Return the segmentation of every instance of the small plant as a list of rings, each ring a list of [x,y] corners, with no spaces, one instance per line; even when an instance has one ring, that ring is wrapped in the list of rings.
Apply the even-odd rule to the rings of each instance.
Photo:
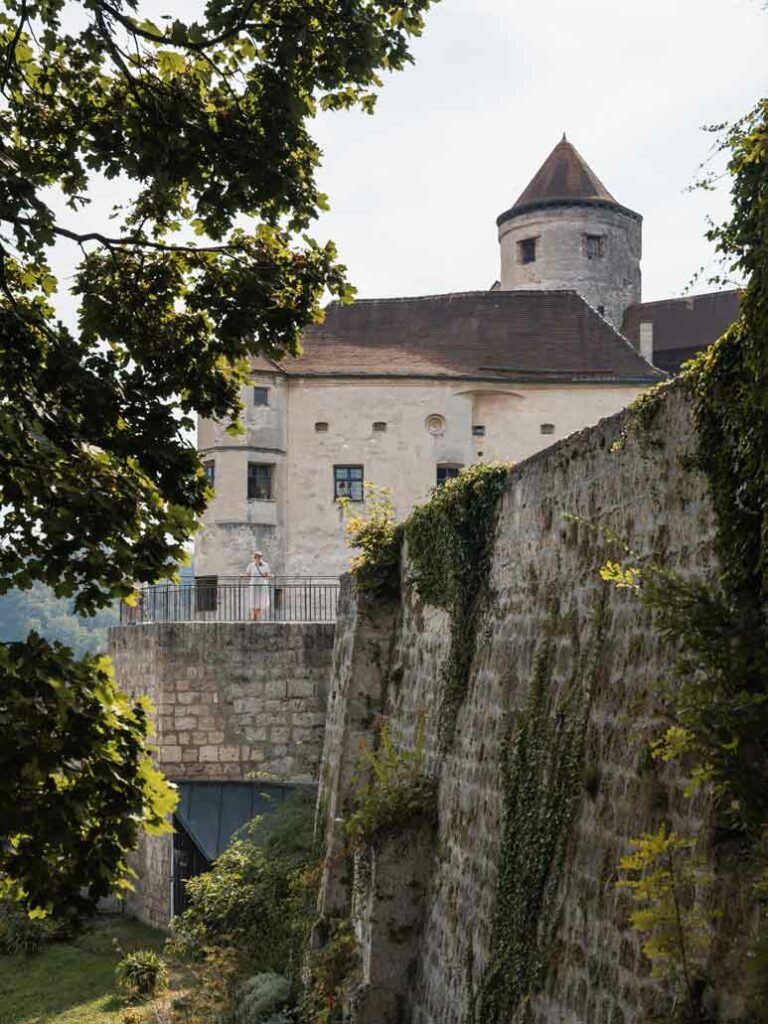
[[[395,523],[393,502],[390,489],[365,481],[364,486],[364,504],[361,512],[359,502],[353,502],[347,497],[336,499],[344,518],[348,546],[359,549],[359,553],[352,558],[350,568],[355,578],[356,587],[360,591],[375,591],[379,596],[397,589],[399,578],[400,553],[403,529]]]
[[[381,726],[379,733],[379,745],[377,750],[363,749],[356,768],[355,783],[354,810],[345,823],[345,832],[353,845],[369,844],[383,834],[401,829],[416,819],[435,822],[437,810],[436,780],[424,774],[424,717],[422,713],[417,724],[415,750],[403,750],[396,746],[386,723]]]
[[[115,970],[117,985],[131,998],[149,998],[168,987],[168,972],[164,960],[154,950],[140,949],[126,953],[116,966]]]
[[[0,954],[11,955],[32,955],[38,952],[41,946],[53,936],[54,928],[49,918],[31,917],[22,904],[11,896],[0,898]]]
[[[641,949],[651,963],[654,976],[668,978],[683,984],[690,1012],[695,1020],[700,1016],[700,986],[698,982],[710,942],[710,927],[716,913],[701,908],[702,893],[712,884],[713,878],[704,868],[702,861],[693,854],[695,842],[667,829],[663,824],[656,833],[642,835],[629,841],[635,852],[620,859],[619,870],[625,874],[617,883],[618,888],[628,889],[637,908],[630,914],[631,927],[645,938]]]
[[[291,982],[283,976],[272,972],[265,972],[256,975],[241,983],[236,992],[233,1020],[235,1024],[261,1024],[267,1018],[272,1019],[290,1003],[292,992]]]
[[[345,994],[349,989],[359,968],[360,958],[359,946],[351,923],[347,920],[326,923],[328,941],[319,949],[313,952],[308,960],[307,982],[301,1007],[302,1019],[313,1024],[340,1024],[343,1019],[343,1006]]]

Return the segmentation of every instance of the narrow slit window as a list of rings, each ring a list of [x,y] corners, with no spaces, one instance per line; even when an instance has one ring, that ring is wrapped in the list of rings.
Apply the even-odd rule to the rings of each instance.
[[[207,482],[212,488],[215,484],[215,460],[208,460],[203,463],[203,468]]]
[[[550,435],[555,433],[555,425],[551,423],[542,423],[540,426],[540,430],[541,434],[546,434]]]
[[[486,433],[486,427],[483,425],[473,425],[472,430],[473,436],[480,437],[484,437]]]

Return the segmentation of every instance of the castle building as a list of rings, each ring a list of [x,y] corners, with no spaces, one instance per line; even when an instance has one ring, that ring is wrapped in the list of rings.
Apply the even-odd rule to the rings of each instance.
[[[617,202],[564,135],[514,205],[499,216],[500,278],[490,290],[427,296],[360,300],[348,306],[330,303],[323,323],[305,329],[301,356],[278,363],[261,357],[252,362],[252,382],[243,394],[245,433],[234,439],[216,422],[200,421],[197,446],[216,493],[204,517],[195,552],[195,573],[207,577],[242,574],[255,548],[263,550],[274,572],[287,576],[336,576],[348,566],[339,497],[362,503],[364,480],[390,488],[398,518],[463,466],[490,460],[518,461],[620,409],[666,374],[654,365],[654,317],[670,318],[641,304],[641,216]],[[675,352],[699,343],[689,337],[679,346],[659,328],[655,340]]]

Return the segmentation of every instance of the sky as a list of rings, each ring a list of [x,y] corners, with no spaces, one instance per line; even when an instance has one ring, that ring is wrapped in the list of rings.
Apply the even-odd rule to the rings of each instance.
[[[705,278],[716,270],[711,244],[704,239],[708,217],[721,221],[728,213],[728,180],[714,193],[686,191],[713,150],[713,136],[701,126],[737,118],[765,93],[768,77],[768,11],[760,0],[648,0],[622,4],[615,0],[537,0],[443,0],[429,12],[424,36],[413,43],[414,65],[385,79],[374,116],[350,112],[319,115],[311,130],[325,153],[319,181],[332,206],[312,231],[319,240],[334,239],[361,298],[413,295],[488,288],[500,273],[495,217],[514,202],[564,132],[618,201],[643,215],[643,297],[646,301],[683,294],[700,268],[705,268],[691,291],[713,290]],[[194,17],[194,0],[151,0],[140,5],[141,15]],[[86,219],[96,223],[115,195],[115,184],[104,187]],[[58,247],[55,263],[64,278],[72,252]]]
[[[717,193],[687,192],[702,162],[711,158],[714,137],[701,126],[739,117],[765,92],[768,78],[768,11],[756,0],[645,0],[633,3],[604,0],[578,3],[565,0],[444,0],[429,13],[425,35],[414,45],[415,66],[387,80],[373,118],[357,113],[322,118],[316,135],[326,153],[320,180],[333,206],[320,225],[338,244],[361,297],[425,294],[488,287],[500,273],[495,218],[514,202],[564,132],[617,200],[643,215],[643,298],[648,301],[682,294],[699,268],[706,267],[692,292],[712,290],[705,277],[714,270],[712,245],[704,238],[708,216],[720,221],[728,213],[728,181]]]

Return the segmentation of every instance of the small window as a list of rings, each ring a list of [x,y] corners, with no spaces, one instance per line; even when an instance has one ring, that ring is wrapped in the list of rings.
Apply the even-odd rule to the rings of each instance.
[[[387,431],[387,423],[383,421],[375,421],[372,425],[373,432],[383,433]]]
[[[436,482],[438,486],[444,484],[447,480],[458,476],[461,466],[457,465],[443,464],[437,465],[436,476]]]
[[[583,255],[589,259],[598,259],[603,257],[604,253],[604,236],[600,235],[585,234],[582,239],[582,247]]]
[[[203,463],[203,468],[207,482],[212,487],[215,485],[215,460],[210,460]]]
[[[196,611],[201,612],[205,612],[216,611],[217,607],[218,585],[218,577],[214,575],[212,576],[199,576],[195,577],[195,597]]]
[[[260,464],[248,462],[247,494],[248,500],[273,500],[273,465],[267,464]]]
[[[269,406],[269,387],[255,386],[253,389],[253,402],[254,406]]]
[[[555,425],[551,423],[542,423],[540,426],[540,430],[541,434],[554,434],[555,430]]]
[[[336,465],[334,469],[334,499],[347,498],[353,501],[363,501],[364,496],[363,479],[363,465]]]
[[[486,427],[483,425],[473,425],[472,430],[473,436],[481,437],[485,436],[486,432]]]
[[[329,431],[329,426],[328,422],[324,421],[317,421],[314,425],[315,432],[321,433],[325,433]]]
[[[598,312],[600,316],[604,317],[605,315],[605,306],[603,305],[598,305],[597,308],[597,312]]]
[[[517,243],[518,249],[518,261],[523,264],[535,262],[537,254],[537,244],[538,238],[534,237],[521,240]]]

